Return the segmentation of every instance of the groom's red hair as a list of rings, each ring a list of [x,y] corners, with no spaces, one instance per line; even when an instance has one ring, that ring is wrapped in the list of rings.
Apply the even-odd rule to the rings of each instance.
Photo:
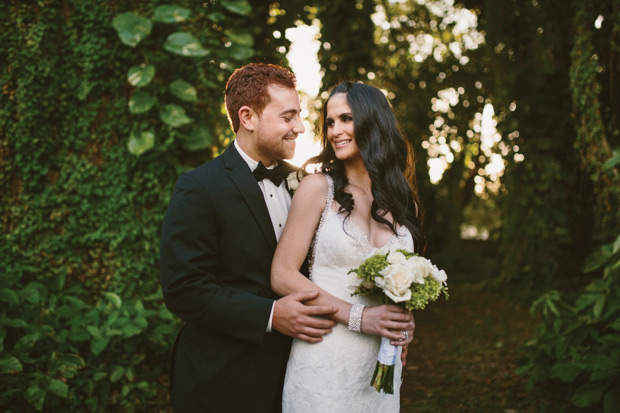
[[[225,100],[226,108],[231,126],[235,133],[238,131],[240,123],[238,115],[239,109],[243,106],[248,106],[260,114],[265,107],[269,103],[270,98],[267,88],[270,84],[276,84],[285,87],[292,88],[296,88],[296,79],[294,74],[289,70],[278,65],[258,63],[251,63],[235,70],[228,80],[225,92]]]

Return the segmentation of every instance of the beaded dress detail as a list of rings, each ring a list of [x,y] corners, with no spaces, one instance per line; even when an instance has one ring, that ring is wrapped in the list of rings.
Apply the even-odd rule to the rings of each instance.
[[[380,393],[370,386],[380,345],[380,337],[352,332],[343,324],[339,324],[319,343],[308,343],[294,339],[287,367],[283,397],[283,413],[319,413],[398,412],[400,403],[401,362],[398,358],[395,371],[393,395]],[[334,188],[332,178],[324,174],[328,182],[328,192],[327,201],[312,246],[312,257],[310,272],[312,281],[330,294],[348,302],[372,306],[381,304],[368,297],[350,295],[360,282],[354,273],[348,274],[349,270],[357,267],[379,249],[371,244],[366,234],[359,226],[336,211],[333,204]],[[400,227],[382,248],[414,250],[412,238],[406,227]]]

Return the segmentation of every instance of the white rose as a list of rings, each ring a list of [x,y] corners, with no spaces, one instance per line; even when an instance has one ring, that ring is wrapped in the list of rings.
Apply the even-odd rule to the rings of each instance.
[[[298,187],[300,182],[297,171],[289,173],[286,179],[287,181],[287,185],[289,190],[295,192]]]
[[[396,303],[406,301],[411,298],[411,292],[409,288],[414,280],[411,270],[407,265],[390,265],[381,271],[384,279],[377,278],[376,283],[378,285],[382,288],[385,294]],[[381,286],[379,280],[381,280]]]
[[[392,264],[393,265],[407,265],[407,258],[402,252],[398,251],[391,251],[387,258],[388,263]]]
[[[416,283],[423,284],[426,277],[430,276],[433,272],[433,266],[430,261],[420,256],[415,256],[410,258],[408,264],[413,275],[414,280]]]
[[[390,251],[390,250],[384,246],[384,247],[379,248],[375,247],[374,246],[370,252],[369,256],[380,255],[385,255],[391,252]]]
[[[444,284],[445,286],[447,279],[447,275],[444,270],[438,270],[435,266],[435,271],[431,274],[432,278],[433,278],[440,283]]]

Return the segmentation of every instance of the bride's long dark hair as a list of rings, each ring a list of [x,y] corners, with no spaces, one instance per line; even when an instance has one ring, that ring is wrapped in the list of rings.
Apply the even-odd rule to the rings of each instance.
[[[391,108],[385,96],[379,89],[362,83],[346,81],[334,87],[323,106],[320,121],[320,130],[322,142],[322,150],[319,155],[309,160],[308,163],[320,163],[322,172],[330,175],[334,181],[335,199],[340,204],[340,212],[349,217],[354,207],[354,201],[352,195],[344,190],[348,183],[343,162],[337,159],[330,143],[327,138],[326,118],[328,101],[336,94],[345,94],[353,115],[354,137],[361,154],[362,159],[370,177],[373,200],[371,208],[371,215],[375,221],[388,225],[393,232],[397,233],[395,225],[384,217],[389,211],[395,222],[408,228],[413,237],[416,252],[423,253],[425,246],[425,240],[421,230],[422,212],[416,188],[413,151],[401,132]]]

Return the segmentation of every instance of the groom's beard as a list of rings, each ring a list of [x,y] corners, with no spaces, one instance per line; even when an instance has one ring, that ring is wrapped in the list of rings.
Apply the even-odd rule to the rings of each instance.
[[[295,153],[297,133],[290,132],[283,136],[274,136],[274,132],[266,131],[263,127],[258,127],[256,135],[256,142],[257,148],[260,154],[267,159],[274,161],[285,159],[291,159],[294,157]]]

